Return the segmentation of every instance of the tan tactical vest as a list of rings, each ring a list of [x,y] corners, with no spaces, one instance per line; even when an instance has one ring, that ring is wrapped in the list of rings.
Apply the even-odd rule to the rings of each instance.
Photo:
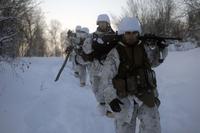
[[[117,50],[119,54],[120,59],[120,63],[118,71],[118,73],[114,79],[113,78],[113,83],[114,87],[117,91],[118,96],[122,98],[127,96],[130,95],[134,95],[140,99],[145,104],[150,107],[152,107],[155,105],[154,102],[154,96],[153,89],[156,89],[149,86],[147,79],[146,71],[151,69],[150,63],[149,62],[144,48],[142,44],[138,44],[133,47],[128,47],[120,45],[116,47]]]

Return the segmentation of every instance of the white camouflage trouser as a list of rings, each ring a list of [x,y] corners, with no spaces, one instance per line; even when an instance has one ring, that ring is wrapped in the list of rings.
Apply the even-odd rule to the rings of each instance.
[[[72,62],[72,68],[76,73],[77,71],[77,66],[75,60],[75,53],[73,51],[70,55],[70,59]]]
[[[137,117],[140,121],[139,129],[139,133],[161,133],[160,118],[157,106],[151,108],[143,104],[141,107],[138,107],[138,105],[135,106],[132,118],[130,123],[123,122],[119,120],[115,120],[116,132],[117,133],[136,133],[136,119]]]
[[[87,74],[86,71],[87,65],[79,65],[81,64],[78,65],[79,69],[79,73],[80,83],[86,83],[86,78]]]

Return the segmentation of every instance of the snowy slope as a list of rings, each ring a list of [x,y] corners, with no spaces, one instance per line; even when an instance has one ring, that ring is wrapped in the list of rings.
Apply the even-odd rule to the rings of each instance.
[[[162,124],[163,133],[200,133],[200,116],[199,114],[200,110],[200,106],[199,102],[200,98],[200,48],[199,48],[184,52],[170,52],[167,58],[164,63],[156,69],[157,73],[157,77],[159,86],[160,97],[162,101],[162,104],[160,108]]]
[[[58,58],[32,58],[26,60],[31,62],[31,65],[29,69],[26,69],[24,73],[20,70],[16,70],[17,74],[9,68],[5,68],[8,65],[4,64],[4,69],[0,75],[0,133],[85,133],[94,132],[99,133],[103,132],[108,133],[114,131],[114,127],[113,122],[109,119],[105,118],[99,115],[96,109],[96,103],[95,99],[88,86],[84,88],[80,88],[78,80],[73,76],[70,68],[68,66],[62,74],[60,79],[58,82],[54,82],[54,79],[64,59]]]
[[[17,67],[14,71],[10,66],[5,63],[0,63],[0,133],[114,133],[114,127],[113,120],[101,116],[96,109],[96,102],[89,85],[83,88],[79,88],[79,81],[73,75],[70,62],[68,63],[62,74],[60,79],[57,83],[53,81],[63,61],[63,58],[27,58],[25,59],[20,59],[17,63],[31,62],[30,69],[26,68],[26,64],[23,68]],[[199,87],[200,85],[200,74],[199,70],[200,66],[200,48],[183,52],[170,52],[169,55],[165,61],[160,67],[156,68],[158,81],[158,87],[162,103],[160,107],[161,121],[163,133],[200,133],[200,115],[198,114],[200,111],[200,106],[198,102],[200,91]]]

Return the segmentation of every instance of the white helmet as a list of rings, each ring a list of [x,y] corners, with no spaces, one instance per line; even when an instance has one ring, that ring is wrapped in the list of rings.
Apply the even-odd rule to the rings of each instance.
[[[118,28],[118,34],[120,35],[125,33],[126,32],[131,32],[138,31],[141,35],[141,26],[139,20],[135,17],[130,17],[132,18],[128,17],[124,17],[126,18],[123,18],[121,22],[119,23]]]
[[[97,19],[96,25],[97,24],[98,26],[99,22],[108,22],[106,23],[110,24],[110,20],[107,14],[100,14]]]
[[[83,27],[82,29],[81,27],[81,31],[82,31],[89,34],[89,29],[87,27]]]
[[[77,32],[81,30],[81,26],[79,25],[77,25],[75,29],[76,31]]]

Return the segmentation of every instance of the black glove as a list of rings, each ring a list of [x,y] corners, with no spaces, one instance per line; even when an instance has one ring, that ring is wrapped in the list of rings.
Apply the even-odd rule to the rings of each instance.
[[[67,47],[65,51],[65,53],[71,52],[73,49],[73,45],[72,47],[71,45]]]
[[[116,98],[109,103],[109,104],[113,112],[120,112],[121,110],[120,104],[123,105],[123,103],[118,99]]]
[[[165,40],[161,40],[163,41],[159,41],[158,40],[157,45],[160,49],[161,50],[165,49],[168,45],[166,44]]]
[[[88,61],[92,62],[94,58],[93,57],[93,53],[87,54],[86,55],[83,51],[80,55],[84,61]]]
[[[165,49],[168,45],[167,45],[165,40],[163,39],[156,39],[158,37],[156,35],[151,33],[146,33],[148,34],[144,34],[144,38],[145,36],[147,41],[151,41],[154,45],[155,42],[156,44],[159,48],[161,50]],[[152,39],[150,39],[151,37]],[[153,39],[153,38],[154,38],[154,39]]]

